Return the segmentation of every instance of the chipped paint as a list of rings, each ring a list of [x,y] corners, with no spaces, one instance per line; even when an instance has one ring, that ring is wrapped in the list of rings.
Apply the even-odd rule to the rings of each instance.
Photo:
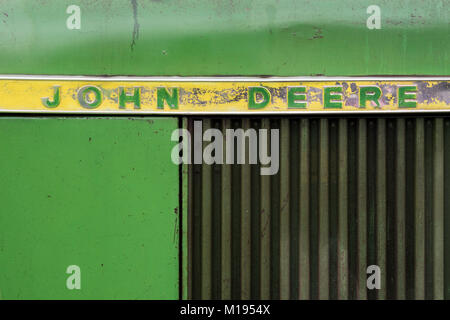
[[[228,81],[218,78],[207,81],[155,81],[142,79],[134,81],[114,81],[64,80],[48,80],[6,79],[0,80],[0,94],[2,98],[0,105],[0,112],[41,112],[124,113],[246,113],[285,112],[289,113],[308,112],[341,112],[392,111],[396,110],[409,111],[450,111],[450,85],[448,80],[422,80],[418,79],[408,80],[360,80],[356,78],[352,80],[296,81],[271,81],[260,79]],[[271,94],[266,106],[250,106],[249,91],[250,87],[259,87]],[[97,104],[82,103],[79,89],[94,85],[101,93],[101,102]],[[288,95],[292,87],[304,87],[305,107],[289,106]],[[364,107],[361,102],[361,87],[378,87],[381,95],[376,101],[368,99]],[[126,95],[130,98],[136,88],[140,88],[139,104],[135,106],[129,98],[124,103],[124,107],[120,108],[119,88],[123,88]],[[43,97],[52,102],[56,86],[60,87],[60,104],[50,108],[41,103]],[[175,90],[179,93],[170,108],[166,97],[158,98],[158,88],[164,88],[171,96]],[[399,95],[400,88],[405,86],[415,88],[413,95],[403,94],[412,104],[402,104]],[[334,98],[325,99],[327,86],[342,89],[341,93],[333,93]],[[338,106],[326,105],[331,100],[338,102]],[[91,99],[95,96],[87,94],[86,99]]]

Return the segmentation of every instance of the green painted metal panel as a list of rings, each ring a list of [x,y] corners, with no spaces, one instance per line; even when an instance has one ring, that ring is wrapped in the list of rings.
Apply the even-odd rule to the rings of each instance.
[[[216,1],[200,0],[148,1],[132,0],[101,1],[87,0],[48,0],[44,1],[10,0],[0,2],[0,73],[34,74],[119,75],[273,75],[288,76],[311,75],[449,75],[449,1],[391,0],[347,0],[343,1],[253,0]],[[80,29],[68,29],[66,23],[72,14],[65,11],[72,3],[78,5],[81,13]],[[380,29],[369,29],[366,24],[369,17],[367,10],[371,4],[380,7]]]
[[[179,178],[178,166],[172,164],[170,157],[170,135],[178,125],[178,120],[174,118],[28,118],[2,117],[0,121],[0,290],[2,299],[177,299],[179,294],[178,182]],[[68,265],[78,265],[81,270],[81,290],[68,290],[66,285]]]

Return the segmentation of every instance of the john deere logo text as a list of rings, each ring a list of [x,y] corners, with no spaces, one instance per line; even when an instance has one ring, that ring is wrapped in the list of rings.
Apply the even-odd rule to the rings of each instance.
[[[343,81],[327,80],[294,81],[250,80],[233,81],[226,78],[213,78],[206,80],[188,80],[166,81],[142,80],[137,81],[119,80],[72,80],[67,78],[62,80],[50,80],[0,79],[0,93],[3,99],[0,105],[0,112],[48,112],[147,113],[151,114],[162,113],[190,114],[195,113],[272,113],[343,112],[424,111],[450,111],[450,83],[448,79],[430,80],[350,80]]]

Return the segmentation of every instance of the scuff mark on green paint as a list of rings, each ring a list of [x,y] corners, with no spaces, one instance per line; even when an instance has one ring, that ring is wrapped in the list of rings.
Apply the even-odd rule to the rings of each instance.
[[[137,0],[131,0],[131,2],[133,9],[134,28],[133,29],[131,46],[131,51],[133,51],[136,43],[136,41],[139,37],[139,30],[140,26],[138,22],[137,15]]]

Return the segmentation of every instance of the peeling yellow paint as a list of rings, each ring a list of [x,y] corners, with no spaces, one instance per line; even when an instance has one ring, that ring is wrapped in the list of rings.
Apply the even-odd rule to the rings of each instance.
[[[68,112],[107,113],[247,113],[286,112],[290,113],[328,111],[335,112],[345,111],[350,112],[409,110],[418,110],[437,111],[450,110],[450,86],[447,80],[426,81],[414,80],[393,80],[300,81],[109,81],[3,79],[0,83],[0,112]],[[248,87],[262,87],[269,92],[270,101],[263,107],[250,107]],[[302,86],[307,90],[304,96],[305,108],[288,108],[288,88]],[[360,87],[378,87],[382,93],[378,100],[379,106],[373,101],[367,101],[365,108],[360,105]],[[165,99],[158,109],[157,88],[165,87],[169,96],[176,87],[178,89],[177,104],[169,105]],[[140,87],[140,102],[136,105],[127,100],[124,108],[119,108],[120,90],[123,86],[126,95],[131,96],[135,87]],[[413,100],[409,94],[409,101],[414,101],[406,107],[399,106],[399,87],[416,87]],[[331,100],[335,102],[338,94],[338,106],[327,107],[324,98],[324,87],[340,87],[343,93],[333,93]],[[89,90],[85,96],[78,94],[80,89],[87,86],[95,86],[101,93],[101,101],[89,107],[95,96]],[[59,103],[52,107],[45,106],[41,98],[48,98],[48,101],[55,101],[55,87],[60,87]],[[86,99],[88,103],[81,104],[79,99]],[[262,98],[255,96],[255,102]]]

